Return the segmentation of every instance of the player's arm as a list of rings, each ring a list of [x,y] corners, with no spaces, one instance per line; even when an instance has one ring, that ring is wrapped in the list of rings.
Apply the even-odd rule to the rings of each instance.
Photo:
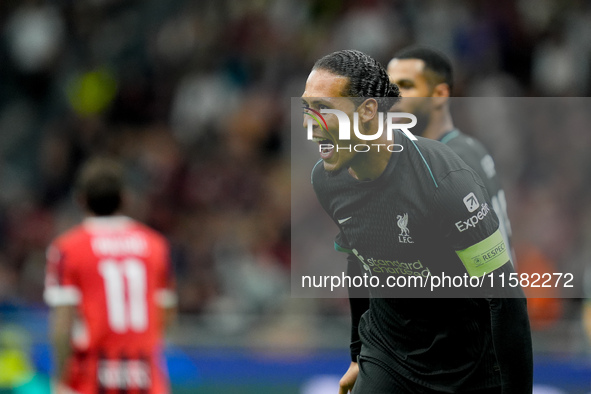
[[[515,263],[515,255],[510,241],[512,232],[509,217],[507,211],[507,204],[504,190],[502,189],[498,175],[495,168],[494,160],[487,150],[479,141],[472,139],[469,145],[466,138],[455,138],[446,144],[466,162],[480,177],[483,181],[491,201],[492,206],[497,216],[499,223],[499,228],[510,253],[513,266],[516,267]]]
[[[499,223],[495,213],[490,207],[490,202],[479,177],[472,171],[458,171],[449,175],[445,182],[441,183],[435,199],[437,207],[442,213],[442,230],[454,250],[470,276],[481,277],[492,272],[497,278],[503,272],[507,278],[510,273],[514,272],[508,249],[499,228]],[[486,290],[486,300],[490,314],[493,344],[502,380],[503,394],[532,392],[533,364],[531,336],[525,297],[521,288],[510,287],[503,289],[497,287]]]
[[[359,333],[359,326],[362,316],[369,308],[369,288],[359,287],[349,287],[348,292],[351,315],[351,321],[350,350],[351,362],[349,368],[339,381],[339,394],[346,394],[352,390],[357,378],[359,370],[357,360],[360,354],[362,345]],[[340,246],[349,244],[345,238],[343,233],[340,231],[335,240],[335,250],[347,253],[347,274],[350,278],[362,276],[361,265],[358,259],[350,249]]]
[[[501,376],[503,394],[514,393],[531,393],[533,383],[533,358],[531,334],[525,295],[520,287],[510,287],[497,292],[489,291],[490,298],[486,298],[490,315],[491,332],[493,345]],[[492,274],[495,278],[502,275],[509,277],[515,273],[507,253],[501,266],[495,269]],[[493,235],[485,239],[493,239],[495,244],[504,243],[498,229]],[[464,264],[470,264],[469,260]]]
[[[161,319],[162,325],[161,329],[163,333],[164,332],[173,325],[176,321],[178,313],[177,303],[177,299],[176,295],[172,289],[160,289],[157,294],[157,302],[161,312]]]
[[[159,284],[155,294],[155,301],[160,309],[161,320],[162,324],[161,330],[164,332],[176,322],[177,316],[177,310],[178,300],[176,292],[175,277],[172,262],[169,243],[162,237],[161,242],[162,260],[161,269],[158,275]]]
[[[520,287],[509,287],[498,291],[487,291],[491,298],[486,298],[489,310],[493,346],[501,376],[503,394],[514,393],[531,393],[533,384],[533,358],[531,334],[525,295]],[[501,255],[503,264],[492,271],[493,277],[503,276],[510,277],[514,272],[506,246],[504,246],[505,253]],[[491,249],[489,245],[484,248],[482,252],[478,252],[479,245],[487,240],[492,240],[494,245],[505,244],[498,229],[493,234],[474,246],[476,255]],[[471,264],[471,258],[469,254],[464,261],[465,266]]]
[[[351,340],[350,347],[351,361],[356,362],[361,350],[361,342],[358,329],[361,317],[369,308],[369,289],[362,287],[352,287],[348,289],[349,296],[349,300],[351,311]],[[362,274],[359,262],[353,254],[348,254],[347,259],[348,262],[347,275],[352,278],[355,276],[361,277]]]
[[[361,341],[359,335],[358,328],[361,317],[369,308],[369,289],[351,287],[348,289],[351,314],[351,338],[350,345],[351,363],[348,369],[339,382],[339,394],[345,394],[351,391],[358,375],[358,371],[357,358],[361,350]],[[342,245],[348,245],[343,234],[339,233],[336,238],[335,243],[335,250],[347,253],[347,276],[352,277],[357,275],[361,277],[361,270],[360,265],[356,257],[347,248],[343,248]],[[338,221],[334,219],[328,206],[322,197],[324,194],[317,189],[318,183],[314,183],[314,179],[318,177],[320,172],[322,160],[319,160],[313,168],[311,176],[312,183],[319,202],[323,209],[333,220],[338,227]]]
[[[533,382],[533,357],[530,327],[527,313],[526,298],[492,298],[487,300],[490,308],[492,339],[500,371],[502,382],[502,394],[517,393],[531,393]],[[505,265],[511,269],[510,264]]]
[[[70,260],[57,246],[51,245],[47,251],[47,260],[45,282],[44,298],[50,309],[49,333],[54,359],[54,377],[58,385],[64,380],[67,362],[73,350],[71,341],[73,328],[78,312],[77,308],[81,300],[81,294],[79,288],[76,284],[76,276]]]
[[[65,368],[67,361],[72,354],[71,337],[72,329],[77,311],[75,306],[69,305],[59,305],[51,308],[50,315],[50,338],[54,356],[55,367],[54,370],[54,377],[58,383],[63,381]]]
[[[163,329],[165,330],[172,326],[174,322],[176,322],[178,314],[178,309],[176,305],[176,303],[174,306],[163,308],[163,317],[164,315],[163,324]]]
[[[361,317],[369,308],[369,289],[361,287],[358,288],[351,287],[349,290],[349,300],[351,311],[351,340],[350,345],[351,363],[347,371],[340,380],[339,394],[345,394],[351,391],[358,375],[357,357],[359,356],[361,349],[361,342],[358,329]],[[362,275],[359,262],[353,254],[348,254],[347,257],[348,264],[347,269],[347,275],[350,277]]]

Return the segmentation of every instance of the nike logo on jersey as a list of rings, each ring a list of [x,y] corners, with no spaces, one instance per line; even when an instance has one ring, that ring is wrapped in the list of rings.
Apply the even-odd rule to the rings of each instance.
[[[353,217],[349,217],[342,219],[338,219],[338,223],[341,224],[345,223],[346,222],[352,218]]]

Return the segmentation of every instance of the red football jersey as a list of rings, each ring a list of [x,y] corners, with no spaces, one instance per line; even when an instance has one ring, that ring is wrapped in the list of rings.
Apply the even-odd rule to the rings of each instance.
[[[170,267],[168,242],[159,233],[138,222],[126,217],[89,217],[81,224],[56,239],[48,249],[45,291],[44,298],[50,306],[77,305],[79,318],[73,329],[72,341],[74,352],[67,365],[65,385],[80,394],[112,393],[147,394],[169,394],[168,376],[162,353],[162,307],[172,306],[176,303]]]

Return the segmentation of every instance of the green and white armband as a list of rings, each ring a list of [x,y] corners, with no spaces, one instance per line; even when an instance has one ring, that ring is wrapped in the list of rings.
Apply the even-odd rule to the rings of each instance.
[[[466,268],[470,276],[480,277],[493,271],[510,261],[510,257],[506,245],[499,228],[494,233],[485,239],[463,250],[455,251]]]

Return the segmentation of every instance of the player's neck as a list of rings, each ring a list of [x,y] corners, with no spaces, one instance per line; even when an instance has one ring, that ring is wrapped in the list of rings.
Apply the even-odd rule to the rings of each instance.
[[[115,219],[116,220],[124,218],[124,219],[128,217],[121,211],[119,210],[107,215],[99,215],[89,210],[85,210],[84,214],[84,218],[89,220],[92,221],[106,221]]]
[[[362,181],[368,181],[376,179],[384,172],[390,160],[392,153],[385,147],[394,143],[394,141],[381,138],[374,142],[371,148],[372,150],[368,152],[362,152],[358,153],[349,166],[349,173],[356,179]],[[375,146],[379,144],[380,146]]]
[[[453,129],[454,129],[454,126],[452,118],[448,108],[442,108],[441,110],[437,110],[433,112],[430,118],[429,122],[427,126],[421,135],[423,137],[435,140],[439,140],[443,135]]]

